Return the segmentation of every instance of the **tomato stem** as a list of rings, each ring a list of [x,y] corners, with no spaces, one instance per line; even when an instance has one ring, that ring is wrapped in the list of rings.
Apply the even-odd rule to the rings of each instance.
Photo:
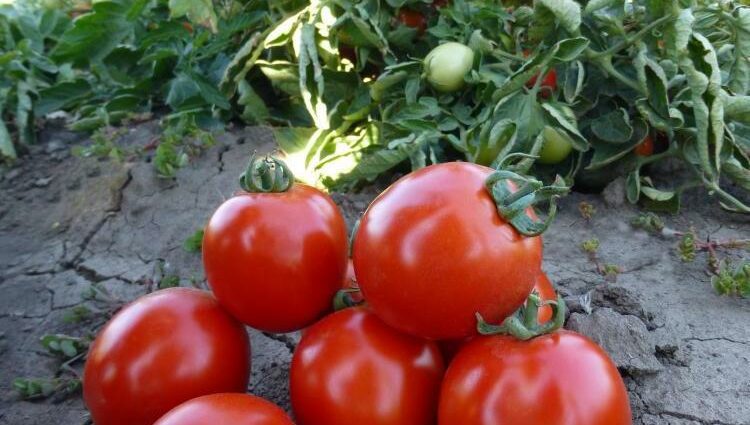
[[[498,170],[489,176],[484,184],[494,200],[499,214],[521,234],[531,237],[540,235],[547,229],[556,215],[557,209],[556,201],[560,197],[568,193],[570,189],[559,175],[551,185],[546,186],[540,181],[532,177],[527,177],[508,170]],[[527,214],[526,210],[541,202],[550,202],[546,220],[534,220]],[[507,181],[516,183],[520,189],[513,191]]]
[[[287,165],[281,160],[267,155],[263,157],[259,157],[254,153],[251,158],[245,171],[240,177],[240,185],[245,192],[256,193],[279,193],[288,191],[292,186],[294,182],[294,178],[293,174]]]
[[[482,335],[510,335],[525,341],[536,337],[554,332],[561,328],[564,323],[567,309],[563,298],[559,293],[556,301],[552,301],[542,302],[541,298],[535,292],[529,295],[525,304],[521,307],[513,314],[504,320],[501,325],[493,325],[486,322],[483,318],[480,313],[476,313],[477,323],[477,331]],[[546,305],[550,305],[553,310],[553,319],[543,324],[539,323],[537,314],[539,308]]]
[[[357,302],[352,298],[351,294],[358,293],[361,291],[358,289],[343,289],[338,291],[335,295],[333,299],[333,307],[334,311],[339,311],[348,308],[357,306],[363,304],[365,301]]]

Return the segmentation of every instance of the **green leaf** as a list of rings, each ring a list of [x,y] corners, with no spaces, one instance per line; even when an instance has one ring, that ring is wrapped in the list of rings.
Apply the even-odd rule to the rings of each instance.
[[[559,105],[552,102],[546,102],[541,105],[544,110],[548,113],[556,124],[564,129],[569,134],[573,136],[570,139],[575,149],[582,152],[588,151],[589,145],[585,137],[579,132],[577,123],[575,120],[575,115],[566,112],[567,106]]]
[[[679,212],[681,203],[680,200],[680,196],[676,192],[659,190],[648,186],[641,186],[641,193],[644,195],[641,200],[644,207],[650,211],[659,212],[665,212],[675,214]]]
[[[619,144],[627,142],[632,138],[633,132],[633,128],[630,123],[630,119],[627,111],[623,108],[619,108],[594,120],[591,126],[591,130],[597,137],[603,141],[611,143]]]
[[[239,95],[238,104],[243,107],[241,117],[244,121],[250,124],[262,124],[266,122],[270,116],[270,113],[263,100],[255,91],[251,85],[246,80],[241,80],[238,86]]]
[[[0,119],[0,155],[9,158],[13,159],[17,158],[17,156],[11,137],[5,124],[4,120]],[[2,92],[0,92],[0,117],[2,116],[3,112],[4,105],[3,100],[4,97]]]
[[[35,106],[35,116],[42,117],[52,112],[65,109],[78,103],[80,100],[88,98],[92,93],[92,88],[89,82],[83,79],[77,79],[77,80],[59,83],[53,86],[39,92],[39,99]]]
[[[209,27],[213,32],[217,32],[217,27],[218,19],[211,0],[169,0],[170,18],[177,18],[185,16],[191,21]]]
[[[638,202],[641,192],[640,171],[641,170],[637,169],[630,173],[629,173],[626,179],[626,195],[629,202],[634,204]]]
[[[734,13],[736,20],[736,26],[735,28],[736,36],[734,48],[734,63],[731,68],[728,85],[730,90],[737,94],[747,94],[750,89],[750,9],[746,8],[737,8]]]
[[[196,74],[192,74],[191,77],[195,83],[201,97],[209,104],[225,110],[230,109],[231,105],[225,96],[219,91],[217,87],[203,76]]]
[[[123,0],[117,1],[103,1],[93,5],[92,12],[79,17],[74,21],[74,25],[64,33],[58,43],[52,51],[51,56],[59,62],[67,61],[82,62],[95,62],[100,61],[116,48],[126,38],[133,35],[134,23],[128,19],[129,8],[127,2]]]
[[[725,160],[722,165],[723,173],[738,185],[744,189],[750,192],[750,170],[742,165],[739,160],[732,156]]]
[[[585,170],[596,170],[601,169],[610,164],[624,157],[631,152],[633,148],[643,141],[648,134],[649,128],[647,123],[642,118],[637,118],[632,122],[633,130],[631,138],[625,143],[604,143],[592,141],[594,154]]]
[[[329,127],[327,106],[323,100],[325,85],[322,69],[318,54],[316,40],[315,42],[316,30],[312,24],[303,24],[301,31],[301,39],[298,53],[299,63],[299,89],[306,107],[316,126],[321,129],[328,129]]]
[[[340,184],[349,184],[361,181],[371,181],[383,173],[395,167],[409,158],[409,150],[402,145],[395,149],[382,149],[366,156],[362,160],[350,173],[342,177],[337,183]]]
[[[573,61],[565,69],[563,91],[566,103],[572,104],[581,93],[584,87],[585,75],[585,67],[581,61]]]
[[[200,95],[201,90],[196,81],[192,79],[189,75],[182,73],[176,76],[169,84],[169,90],[167,95],[166,102],[173,110],[178,110],[188,101]]]
[[[538,0],[534,2],[534,23],[529,29],[529,36],[532,41],[540,41],[553,31],[558,24],[570,35],[578,35],[581,24],[581,9],[579,3],[573,0]]]

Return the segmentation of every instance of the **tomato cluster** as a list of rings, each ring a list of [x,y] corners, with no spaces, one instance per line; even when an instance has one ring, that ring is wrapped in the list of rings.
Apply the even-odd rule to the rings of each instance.
[[[292,359],[289,388],[294,415],[299,425],[454,425],[527,424],[626,425],[632,423],[626,390],[614,364],[594,342],[573,332],[557,330],[565,317],[562,302],[542,269],[542,237],[523,235],[503,216],[494,192],[485,185],[495,170],[470,163],[449,163],[424,168],[397,181],[370,205],[357,228],[350,262],[343,217],[328,195],[295,181],[281,160],[254,157],[241,179],[243,190],[217,208],[204,230],[203,260],[212,294],[195,289],[175,288],[152,293],[123,308],[100,332],[89,353],[84,375],[84,397],[96,425],[193,425],[226,424],[284,425],[293,423],[279,407],[245,392],[250,370],[250,346],[243,324],[268,332],[304,331]],[[523,338],[513,329],[518,318],[539,333]],[[339,289],[347,294],[344,308],[331,313],[331,302]],[[518,210],[529,220],[539,220],[532,209]],[[517,187],[512,181],[500,181],[513,193]],[[494,336],[486,328],[506,329]]]

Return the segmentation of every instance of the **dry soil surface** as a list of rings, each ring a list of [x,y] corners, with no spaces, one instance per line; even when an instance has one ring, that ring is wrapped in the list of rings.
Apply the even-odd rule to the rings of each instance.
[[[203,225],[216,206],[235,191],[237,179],[251,151],[273,151],[275,142],[267,129],[249,128],[221,134],[218,145],[180,171],[173,181],[157,178],[150,163],[141,160],[121,163],[71,157],[70,146],[86,140],[61,130],[44,132],[41,144],[0,182],[0,420],[0,424],[16,425],[49,424],[82,425],[90,421],[79,394],[31,402],[19,400],[11,384],[15,377],[49,377],[59,373],[60,361],[46,353],[38,341],[44,334],[93,335],[117,306],[155,289],[165,276],[179,276],[182,285],[204,285],[200,255],[183,251],[183,241]],[[640,212],[623,201],[621,185],[613,184],[601,195],[575,194],[564,199],[558,219],[545,236],[545,269],[566,297],[573,312],[566,325],[597,340],[614,358],[629,388],[636,424],[693,425],[697,424],[750,425],[750,300],[718,296],[710,285],[703,253],[692,263],[682,263],[675,252],[676,239],[651,235],[633,229],[628,222]],[[251,331],[253,372],[248,390],[290,409],[287,385],[289,362],[299,335],[272,335]],[[672,229],[694,228],[702,238],[750,238],[750,218],[723,213],[705,193],[698,190],[687,199],[683,214],[664,218]],[[380,188],[372,187],[360,194],[333,194],[351,226]],[[616,280],[604,278],[580,248],[581,242],[595,237],[600,240],[599,260],[622,268]],[[123,140],[125,144],[145,144],[157,134],[158,126],[152,122],[133,127]],[[92,286],[106,289],[111,300],[87,300],[84,296]],[[577,211],[582,200],[595,206],[596,214],[588,223]],[[65,320],[80,305],[93,313],[75,324]],[[747,252],[720,253],[736,260]]]

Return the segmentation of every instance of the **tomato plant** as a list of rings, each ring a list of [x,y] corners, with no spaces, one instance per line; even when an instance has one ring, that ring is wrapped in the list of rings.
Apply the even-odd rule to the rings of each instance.
[[[539,156],[538,162],[542,164],[549,164],[547,165],[558,164],[567,158],[573,150],[573,146],[567,135],[561,131],[549,126],[545,126],[543,133],[544,143]]]
[[[199,396],[220,392],[242,392],[246,390],[250,368],[250,350],[248,337],[244,327],[227,314],[211,294],[194,289],[172,288],[153,293],[135,301],[121,310],[100,332],[89,351],[83,377],[83,397],[96,425],[149,425],[171,409],[183,402]]]
[[[259,397],[246,394],[232,393],[222,393],[209,395],[190,400],[173,409],[155,423],[154,425],[207,425],[211,424],[244,425],[293,425],[293,423],[282,409],[274,404]]]
[[[427,21],[423,14],[417,11],[412,10],[404,8],[402,8],[399,13],[398,16],[399,21],[404,25],[416,29],[419,35],[424,33],[427,27]]]
[[[217,209],[206,226],[203,243],[203,260],[209,285],[223,306],[245,324],[268,332],[289,332],[308,326],[329,310],[332,297],[340,288],[347,268],[347,233],[343,217],[329,196],[311,186],[293,183],[293,178],[284,164],[277,160],[252,158],[243,183],[245,191],[228,200]],[[270,187],[261,187],[264,179],[271,179],[281,169],[286,170],[283,183],[277,181]]]
[[[653,139],[651,135],[647,135],[645,139],[639,144],[635,147],[634,151],[637,156],[646,157],[650,156],[654,154],[655,147]]]
[[[557,425],[631,425],[631,412],[626,389],[615,365],[598,345],[585,337],[569,331],[558,331],[526,341],[509,336],[479,337],[463,348],[454,359],[445,376],[441,392],[438,424],[443,425],[494,425],[498,424]]]
[[[403,334],[387,326],[365,307],[352,307],[334,313],[306,330],[295,351],[291,365],[290,388],[292,405],[296,419],[302,425],[349,425],[353,424],[430,425],[434,423],[440,384],[444,370],[443,362],[438,349],[434,343]]]
[[[499,216],[495,202],[485,187],[485,181],[494,170],[470,163],[447,163],[424,168],[402,178],[380,195],[370,206],[362,218],[354,244],[353,259],[359,285],[369,305],[388,324],[410,334],[433,339],[458,339],[476,334],[475,313],[479,312],[491,321],[501,321],[523,303],[533,287],[536,274],[541,265],[542,247],[541,237],[523,237],[514,227]]]
[[[425,73],[428,82],[437,90],[443,92],[452,92],[461,89],[465,84],[464,78],[470,72],[473,67],[475,53],[468,46],[454,42],[448,42],[435,47],[427,56],[424,61]]]

